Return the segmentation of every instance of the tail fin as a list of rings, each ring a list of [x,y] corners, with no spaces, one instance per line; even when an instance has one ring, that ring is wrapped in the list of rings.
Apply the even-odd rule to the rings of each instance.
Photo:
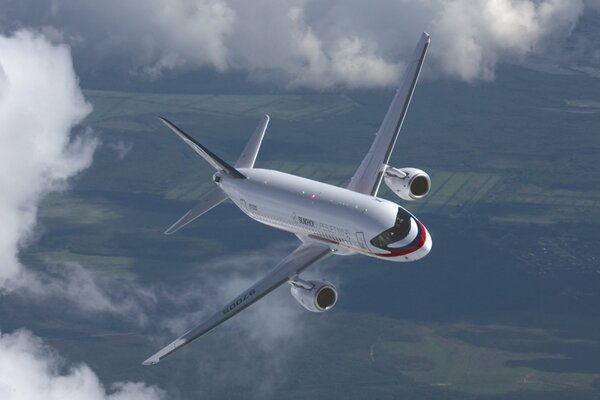
[[[210,164],[216,169],[224,172],[230,176],[241,179],[247,178],[235,168],[231,166],[221,159],[180,129],[167,119],[161,117],[160,120],[191,147]],[[216,206],[228,198],[227,194],[217,187],[203,199],[200,203],[190,210],[170,227],[164,233],[168,235],[172,234],[190,223]],[[236,163],[235,167],[240,168],[252,168],[261,145],[269,120],[269,115],[264,115],[241,155]]]
[[[270,119],[269,115],[264,115],[258,125],[255,131],[248,142],[245,148],[241,154],[235,165],[236,168],[251,168],[253,167],[259,150],[266,130]]]
[[[244,179],[247,178],[233,167],[228,164],[190,136],[184,132],[171,122],[165,118],[159,117],[162,122],[174,132],[210,164],[216,169],[223,171],[229,176],[240,179]]]

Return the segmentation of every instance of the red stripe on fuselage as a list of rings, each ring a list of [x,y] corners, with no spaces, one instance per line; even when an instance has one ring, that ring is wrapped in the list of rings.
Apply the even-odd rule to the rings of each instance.
[[[391,253],[371,253],[374,255],[381,257],[396,257],[409,254],[414,252],[420,249],[425,244],[426,238],[426,230],[420,221],[417,220],[418,225],[419,229],[419,234],[421,238],[418,244],[412,247],[406,248],[402,250],[390,252]]]
[[[379,253],[367,252],[374,256],[387,258],[400,256],[407,255],[416,251],[420,249],[425,244],[427,232],[425,228],[420,221],[415,219],[417,222],[419,230],[418,235],[420,235],[420,241],[415,245],[401,250],[395,251],[388,253]],[[342,247],[346,247],[356,251],[364,253],[364,249],[360,249],[350,246],[313,234],[309,234],[308,237],[325,242],[336,245],[341,245]]]

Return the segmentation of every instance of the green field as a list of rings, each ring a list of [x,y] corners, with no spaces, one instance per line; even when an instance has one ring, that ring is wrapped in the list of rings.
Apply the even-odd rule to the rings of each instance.
[[[141,369],[138,363],[173,336],[158,329],[181,311],[170,303],[150,316],[157,323],[141,327],[100,315],[91,320],[41,312],[29,326],[72,359],[87,361],[105,381],[140,379],[180,393],[197,393],[204,398],[325,398],[528,399],[597,398],[600,385],[598,319],[600,284],[598,269],[600,198],[599,129],[600,80],[576,76],[560,76],[514,68],[500,73],[496,83],[469,85],[452,81],[420,83],[391,162],[395,167],[419,167],[429,172],[434,186],[424,201],[403,204],[425,221],[435,241],[432,253],[418,264],[398,265],[361,257],[344,257],[317,271],[341,286],[338,309],[324,315],[298,313],[299,334],[265,349],[234,323],[215,331],[161,368]],[[84,124],[92,128],[103,142],[90,168],[74,180],[69,190],[47,196],[40,206],[39,219],[43,234],[20,255],[24,263],[42,270],[49,264],[76,263],[120,280],[159,289],[175,298],[183,286],[197,283],[204,291],[216,274],[223,279],[243,273],[243,267],[211,268],[225,256],[255,257],[271,252],[270,244],[288,249],[296,238],[251,221],[226,202],[174,236],[161,234],[211,188],[211,168],[156,120],[159,114],[171,119],[224,159],[233,163],[264,112],[273,116],[256,165],[344,186],[367,151],[392,92],[352,92],[340,94],[196,95],[85,91],[85,96],[95,109]],[[271,301],[272,306],[297,306],[283,288]],[[18,325],[21,315],[5,312],[6,325]],[[215,305],[181,304],[193,310]],[[397,201],[385,187],[380,195]]]
[[[432,193],[423,203],[412,206],[420,212],[459,216],[475,211],[474,206],[479,203],[503,205],[534,205],[545,210],[540,216],[499,212],[489,218],[495,222],[548,224],[556,220],[587,219],[600,216],[600,190],[587,184],[600,172],[594,161],[598,114],[574,110],[594,110],[596,80],[579,77],[547,75],[517,68],[490,91],[485,85],[470,87],[457,83],[445,83],[434,88],[425,83],[417,93],[400,142],[393,158],[395,165],[402,166],[406,162],[430,171],[433,181]],[[172,144],[172,139],[154,118],[158,115],[171,116],[189,131],[233,160],[261,114],[270,113],[272,121],[258,165],[340,185],[345,184],[363,156],[387,104],[387,96],[374,97],[374,93],[338,95],[176,95],[86,91],[86,96],[95,108],[88,120],[93,127],[133,142],[147,141],[163,148],[167,142],[169,154],[157,154],[155,167],[144,173],[151,180],[143,191],[162,189],[160,194],[168,198],[192,201],[206,191],[208,171],[197,167],[194,155]],[[184,161],[167,171],[175,173],[166,177],[159,161],[176,154]],[[130,158],[130,162],[137,179],[144,160]],[[466,118],[464,111],[476,109],[477,113]],[[457,93],[461,100],[449,99]]]

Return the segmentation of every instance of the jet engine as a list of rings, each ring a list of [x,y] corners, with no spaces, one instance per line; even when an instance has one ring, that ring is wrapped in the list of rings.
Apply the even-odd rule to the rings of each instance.
[[[431,181],[429,175],[424,171],[414,168],[403,168],[399,169],[388,166],[387,167],[384,172],[384,182],[397,196],[405,200],[417,200],[426,196],[429,192],[431,185]]]
[[[313,280],[305,281],[298,278],[290,280],[292,296],[306,309],[312,312],[322,312],[327,311],[333,308],[337,301],[337,289],[329,281],[319,281]]]

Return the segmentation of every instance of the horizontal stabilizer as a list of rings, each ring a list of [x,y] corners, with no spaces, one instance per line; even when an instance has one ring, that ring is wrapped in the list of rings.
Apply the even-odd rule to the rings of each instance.
[[[251,168],[253,167],[258,153],[266,130],[270,119],[269,115],[264,115],[252,136],[251,137],[242,153],[237,161],[235,165],[236,168]]]
[[[228,196],[221,189],[217,187],[210,193],[196,206],[189,211],[163,233],[169,235],[174,233],[210,210],[228,198]]]
[[[238,171],[209,150],[190,136],[184,132],[171,122],[165,118],[159,117],[162,122],[174,132],[191,147],[202,157],[217,170],[223,171],[228,175],[235,178],[244,179],[247,178]]]

